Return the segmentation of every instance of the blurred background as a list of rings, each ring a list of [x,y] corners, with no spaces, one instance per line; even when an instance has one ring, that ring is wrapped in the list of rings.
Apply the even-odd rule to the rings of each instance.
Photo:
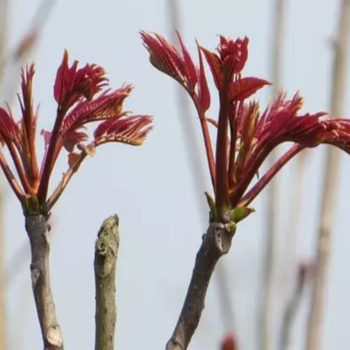
[[[19,90],[20,67],[35,60],[34,104],[40,104],[39,129],[51,129],[56,107],[53,97],[53,83],[65,49],[82,64],[95,62],[106,69],[113,88],[130,81],[136,87],[126,106],[137,113],[154,115],[154,130],[140,148],[111,144],[99,149],[94,158],[87,159],[54,209],[52,217],[53,233],[51,262],[53,291],[67,349],[92,349],[94,338],[94,280],[93,267],[94,245],[98,229],[105,218],[114,213],[119,214],[121,241],[117,273],[117,296],[118,314],[116,348],[131,349],[163,349],[180,312],[201,238],[206,229],[208,216],[204,191],[211,190],[197,115],[189,99],[176,83],[152,67],[138,33],[140,29],[157,32],[172,40],[177,27],[196,60],[195,38],[204,46],[212,50],[218,45],[218,33],[233,38],[249,36],[249,58],[244,74],[274,81],[277,89],[282,86],[291,98],[298,89],[305,100],[304,112],[328,111],[337,117],[350,115],[347,62],[349,0],[288,0],[147,1],[35,0],[0,0],[0,54],[1,104],[9,103],[15,115],[20,116],[16,95]],[[240,225],[229,255],[224,257],[213,279],[200,325],[191,345],[191,349],[217,349],[223,336],[234,331],[241,350],[307,349],[344,349],[350,342],[350,279],[348,275],[350,238],[348,233],[350,182],[350,158],[344,153],[327,153],[325,146],[306,152],[288,164],[273,182],[253,204],[256,212]],[[29,250],[20,204],[1,177],[0,232],[0,350],[33,350],[41,347],[41,337],[32,295],[29,268]],[[57,165],[52,184],[57,184],[67,167],[67,159],[63,155]],[[276,91],[273,87],[257,94],[263,109]],[[213,99],[210,117],[217,118],[218,101]],[[309,339],[317,333],[321,339],[319,347]],[[44,144],[39,136],[38,153],[43,156]],[[322,250],[317,244],[321,233],[326,243]],[[272,158],[284,151],[290,145],[283,145]]]

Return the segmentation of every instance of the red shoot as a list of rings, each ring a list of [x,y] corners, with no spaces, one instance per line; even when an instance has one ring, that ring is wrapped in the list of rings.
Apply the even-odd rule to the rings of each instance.
[[[0,148],[0,164],[12,188],[22,204],[26,215],[47,213],[56,202],[73,175],[87,155],[94,155],[96,147],[108,142],[120,142],[132,145],[141,145],[152,127],[152,116],[134,115],[130,112],[123,110],[123,102],[131,94],[132,86],[127,85],[115,90],[109,88],[107,76],[103,68],[94,64],[88,64],[78,69],[78,61],[74,61],[71,67],[68,62],[68,54],[66,50],[61,64],[58,69],[54,86],[54,97],[57,103],[57,113],[52,131],[41,130],[45,141],[45,155],[39,168],[36,150],[36,137],[37,113],[34,109],[32,91],[34,72],[34,65],[30,65],[22,74],[22,95],[19,99],[21,110],[21,119],[16,122],[9,108],[5,109],[0,108],[0,139],[2,147],[7,146],[19,179],[13,174],[3,153]],[[48,197],[48,190],[50,178],[57,159],[64,147],[68,153],[68,163],[69,167],[55,191]],[[97,123],[92,139],[87,135],[86,125],[93,122]]]
[[[308,147],[315,147],[322,143],[334,145],[350,153],[350,122],[345,119],[330,119],[322,112],[311,114],[299,114],[303,101],[299,94],[288,100],[282,90],[272,103],[261,113],[259,103],[249,98],[259,90],[270,83],[265,80],[254,77],[243,77],[242,72],[248,58],[248,38],[234,40],[221,36],[217,50],[211,51],[198,44],[199,66],[194,62],[179,36],[181,52],[159,35],[142,31],[141,35],[145,46],[150,54],[150,60],[154,67],[177,80],[189,93],[196,107],[201,123],[215,198],[215,209],[218,219],[225,221],[230,220],[232,208],[248,206],[252,201],[284,165],[298,153]],[[248,188],[266,158],[275,147],[284,142],[291,142],[295,144],[287,153],[283,155],[248,192]],[[206,113],[210,105],[211,98],[204,69],[202,56],[204,56],[209,66],[219,97],[220,106],[215,120],[207,117]],[[217,128],[215,157],[208,129],[208,122]]]

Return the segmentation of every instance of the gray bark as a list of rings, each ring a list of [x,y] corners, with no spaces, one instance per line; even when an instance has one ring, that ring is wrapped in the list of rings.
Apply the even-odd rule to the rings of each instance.
[[[27,216],[25,224],[30,242],[31,252],[31,265],[30,265],[32,285],[37,312],[41,329],[44,346],[44,350],[64,350],[63,339],[60,327],[57,320],[54,301],[51,289],[50,278],[50,273],[49,258],[50,252],[49,233],[50,227],[48,221],[48,217],[40,215],[34,216]]]
[[[205,299],[209,284],[215,267],[221,256],[228,253],[234,233],[230,224],[225,225],[221,223],[210,223],[207,233],[203,235],[203,240],[200,248],[197,254],[192,276],[183,307],[173,334],[166,346],[166,350],[186,350],[193,335],[199,323],[201,315],[205,305]]]
[[[98,238],[95,245],[95,259],[94,263],[95,273],[96,299],[96,309],[95,350],[114,350],[116,321],[117,316],[116,299],[116,266],[119,244],[119,234],[118,227],[119,219],[115,214],[104,221],[98,233]]]

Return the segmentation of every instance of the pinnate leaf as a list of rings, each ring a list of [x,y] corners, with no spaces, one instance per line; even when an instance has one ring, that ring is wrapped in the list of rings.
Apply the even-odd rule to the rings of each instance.
[[[246,77],[230,83],[229,92],[229,100],[232,101],[236,100],[237,101],[241,101],[246,99],[257,92],[260,89],[266,85],[272,85],[268,81],[261,79],[253,77]]]

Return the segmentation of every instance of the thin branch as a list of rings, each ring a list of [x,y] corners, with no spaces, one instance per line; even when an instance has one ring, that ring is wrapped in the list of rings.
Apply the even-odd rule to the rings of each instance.
[[[62,179],[52,194],[47,201],[45,211],[49,212],[58,200],[66,187],[70,181],[72,177],[78,169],[83,161],[87,155],[87,153],[83,151],[79,154],[79,155],[75,162],[68,170],[63,176]]]
[[[263,285],[259,292],[261,295],[260,313],[258,319],[259,342],[262,350],[268,350],[271,348],[270,329],[271,302],[273,290],[273,270],[275,263],[276,220],[275,220],[277,209],[277,196],[278,192],[276,179],[269,184],[267,193],[266,233],[266,246],[263,254]],[[272,49],[271,66],[272,80],[274,84],[274,95],[281,85],[282,61],[281,57],[283,50],[284,24],[286,1],[282,0],[274,0],[274,7],[275,11],[274,26],[272,32]],[[270,167],[277,161],[277,154],[274,150],[268,159]]]
[[[296,317],[296,316],[307,280],[310,274],[311,265],[306,263],[299,266],[297,273],[297,279],[296,283],[295,288],[289,301],[286,305],[283,316],[281,331],[280,343],[279,350],[287,350],[290,342],[290,335],[293,323]]]
[[[284,290],[288,293],[284,293],[283,298],[283,303],[287,309],[289,295],[287,295],[293,287],[295,270],[297,265],[296,256],[297,241],[299,224],[301,217],[303,196],[306,193],[304,192],[305,164],[309,154],[309,150],[304,150],[296,159],[296,166],[294,170],[295,171],[291,176],[298,181],[292,181],[292,188],[290,191],[290,197],[291,195],[289,212],[294,214],[284,218],[288,222],[284,225],[286,233],[286,237],[283,249],[283,254],[281,267],[283,275]],[[287,332],[282,328],[281,334]]]
[[[115,341],[115,332],[117,315],[116,302],[116,268],[119,245],[119,232],[118,228],[119,222],[118,216],[114,215],[104,221],[98,233],[98,238],[95,247],[95,259],[94,263],[95,273],[96,303],[95,342],[95,350],[113,350]]]
[[[64,350],[62,333],[57,319],[53,297],[51,289],[49,257],[50,249],[49,235],[50,227],[47,216],[37,215],[39,216],[27,216],[25,224],[30,243],[31,251],[31,263],[30,267],[33,292],[38,316],[45,350]]]
[[[15,64],[24,60],[28,55],[38,41],[40,32],[41,32],[49,17],[51,11],[56,0],[42,0],[32,20],[28,30],[25,34],[21,39],[21,40],[13,51],[11,51],[6,55],[1,56],[0,67],[0,74],[5,68],[8,64]]]
[[[322,197],[319,220],[317,250],[315,274],[312,291],[312,297],[308,320],[308,324],[306,340],[306,350],[316,350],[320,349],[320,344],[324,312],[325,293],[331,248],[331,236],[336,195],[336,185],[338,181],[339,165],[339,152],[334,148],[328,147],[326,155],[326,160],[324,172],[324,182],[322,186],[323,190]],[[347,54],[349,38],[350,0],[342,0],[340,7],[340,16],[337,37],[334,43],[334,55],[331,90],[330,113],[332,117],[340,117],[344,110],[346,86],[347,68]]]
[[[205,166],[203,165],[200,148],[196,135],[194,119],[190,110],[190,106],[185,94],[180,87],[177,87],[178,100],[180,123],[186,151],[187,159],[192,180],[192,187],[196,195],[197,206],[200,216],[200,220],[204,223],[207,219],[207,215],[208,209],[202,195],[207,187],[207,181],[205,176],[206,170]],[[217,285],[219,300],[219,304],[222,314],[226,315],[224,318],[227,322],[224,328],[232,330],[234,325],[234,316],[232,304],[227,305],[226,300],[231,299],[230,295],[226,294],[228,292],[227,283],[224,279],[228,274],[224,262],[220,262],[217,267],[218,272]],[[215,164],[212,146],[208,127],[205,116],[201,115],[199,119],[201,126],[202,134],[204,139],[206,152],[210,169],[211,179],[214,189],[216,188],[215,183]],[[180,13],[180,5],[179,0],[170,0],[168,9],[171,26],[170,31],[173,38],[173,43],[177,42],[176,38],[175,29],[181,32]]]
[[[186,350],[199,323],[204,306],[205,299],[209,284],[216,265],[219,260],[223,255],[227,254],[231,246],[232,239],[234,232],[229,224],[225,225],[221,223],[210,223],[207,233],[203,235],[201,246],[197,254],[191,280],[179,319],[172,335],[166,346],[166,350]]]

